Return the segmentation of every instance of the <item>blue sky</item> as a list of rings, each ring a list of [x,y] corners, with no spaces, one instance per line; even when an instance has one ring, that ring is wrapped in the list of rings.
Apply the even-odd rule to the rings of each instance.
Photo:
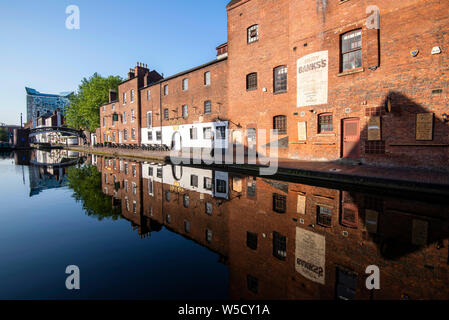
[[[125,78],[128,71],[137,61],[146,63],[150,69],[154,69],[167,76],[214,59],[216,46],[227,41],[226,5],[230,0],[130,0],[126,1],[112,0],[74,0],[68,1],[60,0],[20,1],[0,0],[0,38],[2,44],[0,48],[0,122],[11,124],[20,124],[20,112],[24,112],[24,121],[26,121],[26,104],[25,85],[46,93],[56,93],[75,90],[83,77],[88,77],[96,71],[104,76],[111,75],[119,75]],[[80,30],[69,30],[64,26],[67,16],[65,12],[67,5],[76,4],[80,9]]]

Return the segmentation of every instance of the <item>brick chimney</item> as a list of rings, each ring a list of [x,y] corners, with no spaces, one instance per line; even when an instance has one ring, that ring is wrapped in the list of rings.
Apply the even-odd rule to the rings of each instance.
[[[110,103],[117,100],[117,92],[115,90],[111,89],[109,91],[109,103]]]
[[[139,62],[137,62],[135,68],[134,67],[134,72],[135,76],[139,77],[143,77],[145,74],[149,72],[149,68],[148,70],[147,65]]]
[[[133,69],[130,69],[128,73],[128,79],[133,79],[135,77],[135,73]]]

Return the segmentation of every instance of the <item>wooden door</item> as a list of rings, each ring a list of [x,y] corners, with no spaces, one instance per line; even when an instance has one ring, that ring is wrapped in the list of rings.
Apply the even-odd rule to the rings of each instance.
[[[347,119],[343,119],[342,127],[343,129],[342,140],[343,158],[347,158],[360,159],[360,123],[359,118],[349,118]]]

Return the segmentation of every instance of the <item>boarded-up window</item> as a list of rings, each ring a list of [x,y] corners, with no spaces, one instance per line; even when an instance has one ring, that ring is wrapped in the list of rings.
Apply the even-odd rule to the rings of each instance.
[[[233,191],[238,192],[242,192],[242,179],[239,177],[233,177]]]
[[[307,128],[306,122],[298,122],[298,140],[301,141],[306,141],[307,139],[307,131],[306,126]]]
[[[306,196],[304,195],[298,195],[297,200],[297,213],[301,214],[305,214],[306,212]]]
[[[378,116],[373,116],[375,117],[371,117],[368,122],[368,140],[371,141],[380,141],[381,139],[381,118]]]
[[[430,141],[433,140],[433,130],[434,114],[432,113],[420,113],[416,115],[416,140],[426,141]]]

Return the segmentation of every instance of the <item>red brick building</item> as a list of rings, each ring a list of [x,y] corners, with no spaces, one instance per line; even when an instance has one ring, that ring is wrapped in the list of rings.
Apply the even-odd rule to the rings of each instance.
[[[97,142],[102,143],[107,142],[125,144],[140,144],[140,133],[141,125],[140,121],[141,107],[141,99],[139,89],[151,83],[159,81],[162,77],[155,71],[150,71],[147,66],[141,63],[137,63],[134,69],[130,69],[128,75],[128,79],[119,84],[117,92],[110,91],[109,96],[109,103],[100,107],[100,127],[97,131]]]
[[[140,90],[142,105],[141,121],[142,125],[142,144],[164,144],[177,150],[187,147],[192,148],[210,148],[214,147],[224,148],[227,144],[226,128],[228,130],[228,121],[221,120],[226,118],[227,108],[227,43],[217,47],[217,59],[205,64],[163,79],[155,83],[149,84]]]
[[[274,138],[279,144],[281,157],[309,160],[332,160],[350,158],[372,163],[445,167],[449,158],[448,93],[448,75],[449,59],[447,53],[449,18],[449,2],[413,0],[395,1],[357,1],[353,0],[305,1],[233,0],[228,5],[228,77],[229,119],[242,125],[242,131],[250,129],[278,129],[278,136]],[[248,138],[236,133],[234,139],[248,145],[254,143],[254,135],[250,130]],[[268,142],[258,140],[259,148]],[[376,9],[379,14],[379,25],[376,21]]]
[[[164,79],[139,63],[129,74],[129,79],[120,85],[117,99],[101,107],[100,141],[114,141],[120,143],[164,144],[175,149],[186,147],[207,148],[228,146],[228,141],[269,154],[271,147],[277,145],[279,158],[330,161],[348,159],[372,164],[446,168],[449,157],[449,110],[448,106],[449,62],[447,51],[449,20],[449,2],[436,0],[371,1],[341,0],[292,1],[286,0],[232,0],[226,7],[228,18],[228,43],[217,47],[217,59],[208,63]],[[266,130],[268,140],[259,135],[258,130]],[[277,130],[272,138],[268,132],[273,129]]]

